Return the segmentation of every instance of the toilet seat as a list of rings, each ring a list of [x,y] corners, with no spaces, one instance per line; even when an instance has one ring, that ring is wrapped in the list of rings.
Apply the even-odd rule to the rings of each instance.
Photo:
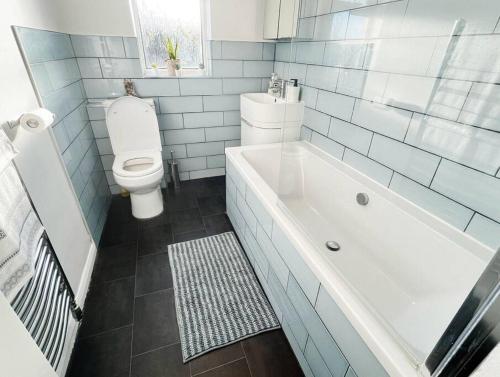
[[[115,157],[112,168],[114,174],[123,177],[143,177],[154,173],[163,168],[162,157],[161,152],[154,150],[149,150],[143,151],[124,152],[117,155]]]

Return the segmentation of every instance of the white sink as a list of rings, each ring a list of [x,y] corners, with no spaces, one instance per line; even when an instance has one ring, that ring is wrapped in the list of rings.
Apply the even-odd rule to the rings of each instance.
[[[255,127],[268,128],[282,128],[284,122],[289,124],[298,124],[299,128],[302,121],[304,110],[304,102],[288,103],[284,100],[280,98],[276,98],[266,93],[247,93],[240,96],[240,109],[242,118]]]

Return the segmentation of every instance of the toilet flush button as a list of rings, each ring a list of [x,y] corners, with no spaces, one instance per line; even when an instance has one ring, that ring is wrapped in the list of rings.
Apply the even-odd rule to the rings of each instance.
[[[327,241],[325,244],[328,249],[332,251],[336,251],[340,250],[340,245],[335,241],[330,240],[331,241]]]

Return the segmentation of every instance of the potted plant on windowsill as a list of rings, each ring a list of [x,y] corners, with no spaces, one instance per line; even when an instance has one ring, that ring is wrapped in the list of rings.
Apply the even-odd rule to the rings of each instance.
[[[176,76],[180,70],[180,59],[178,59],[178,43],[176,40],[174,44],[173,38],[168,37],[165,44],[167,52],[169,58],[166,62],[166,68],[168,76]]]

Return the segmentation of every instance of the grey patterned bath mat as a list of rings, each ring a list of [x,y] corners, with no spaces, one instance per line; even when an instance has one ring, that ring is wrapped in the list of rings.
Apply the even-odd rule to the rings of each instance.
[[[210,237],[169,245],[168,250],[173,279],[176,310],[184,363],[210,351],[233,343],[245,338],[280,327],[279,322],[260,285],[233,232],[228,232]]]

